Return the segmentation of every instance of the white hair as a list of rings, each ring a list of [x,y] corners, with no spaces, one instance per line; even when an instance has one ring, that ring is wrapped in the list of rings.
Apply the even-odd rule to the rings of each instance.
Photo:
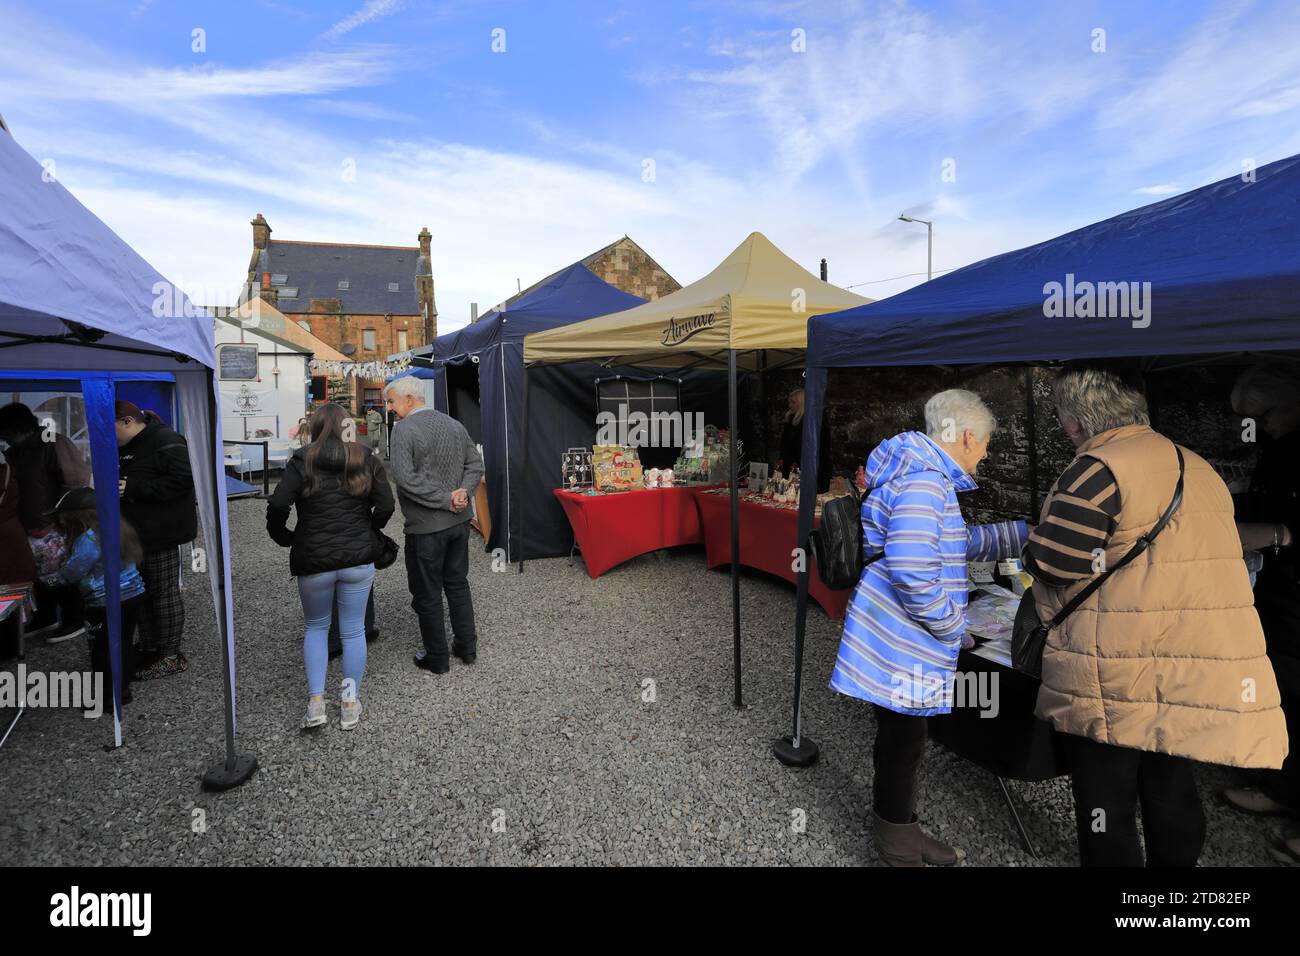
[[[414,398],[423,404],[426,400],[425,386],[422,380],[413,375],[408,375],[391,380],[385,387],[385,394],[392,396],[404,396]]]
[[[964,431],[969,430],[979,440],[987,439],[995,431],[997,424],[995,417],[978,395],[970,391],[961,389],[949,389],[933,395],[926,403],[924,412],[927,435],[935,441],[954,442]]]

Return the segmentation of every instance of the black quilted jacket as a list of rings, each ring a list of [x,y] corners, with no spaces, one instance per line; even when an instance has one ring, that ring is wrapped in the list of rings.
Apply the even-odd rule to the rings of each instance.
[[[316,491],[310,496],[303,496],[305,484],[305,455],[311,446],[296,450],[286,466],[283,478],[267,504],[267,528],[272,539],[282,546],[290,547],[290,573],[299,576],[367,564],[374,560],[378,544],[377,531],[385,526],[394,512],[394,497],[380,459],[363,446],[372,483],[369,496],[353,497],[341,487],[344,462],[343,442],[327,442],[318,461],[322,479]],[[295,506],[297,513],[296,525],[291,531],[287,526],[290,509]]]

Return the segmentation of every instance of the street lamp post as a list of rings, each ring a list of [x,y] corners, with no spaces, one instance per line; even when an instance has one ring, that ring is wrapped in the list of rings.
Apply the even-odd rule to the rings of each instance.
[[[924,224],[927,226],[927,281],[932,280],[932,261],[933,239],[933,222],[919,219],[905,215],[899,215],[899,220]]]

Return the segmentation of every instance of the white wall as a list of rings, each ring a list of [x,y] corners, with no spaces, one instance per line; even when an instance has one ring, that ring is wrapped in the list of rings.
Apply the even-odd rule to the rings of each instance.
[[[289,430],[306,414],[308,367],[311,355],[292,351],[249,328],[240,329],[224,321],[216,320],[215,342],[218,347],[227,343],[257,344],[259,353],[258,364],[259,382],[221,382],[223,437],[230,440],[255,440],[256,429],[269,429],[274,438],[288,438]],[[244,384],[267,395],[262,407],[265,414],[246,417],[234,413],[228,398]],[[279,376],[272,373],[277,367]]]

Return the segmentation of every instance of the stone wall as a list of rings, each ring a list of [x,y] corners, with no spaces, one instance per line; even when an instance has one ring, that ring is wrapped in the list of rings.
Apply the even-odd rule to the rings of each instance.
[[[1056,420],[1051,394],[1052,370],[1039,368],[961,369],[835,369],[829,375],[826,403],[834,474],[852,476],[878,442],[906,429],[924,430],[923,407],[928,396],[945,388],[962,387],[978,393],[998,417],[999,425],[978,475],[979,489],[960,498],[966,519],[975,522],[1030,515],[1031,433],[1036,451],[1036,501],[1039,505],[1075,452]],[[1230,411],[1228,397],[1237,369],[1204,367],[1156,373],[1148,377],[1148,393],[1154,425],[1169,437],[1213,461],[1248,461],[1254,447],[1242,441],[1241,418]],[[756,383],[748,390],[743,428],[753,439],[746,442],[750,460],[773,459],[790,390],[802,385],[801,372],[770,372],[765,391],[766,416],[760,413]],[[1027,411],[1026,376],[1033,382],[1034,419],[1031,427]],[[764,423],[769,432],[765,456],[760,429]]]
[[[680,284],[648,256],[634,241],[625,237],[584,262],[600,278],[623,291],[652,300],[676,291],[681,288]]]

